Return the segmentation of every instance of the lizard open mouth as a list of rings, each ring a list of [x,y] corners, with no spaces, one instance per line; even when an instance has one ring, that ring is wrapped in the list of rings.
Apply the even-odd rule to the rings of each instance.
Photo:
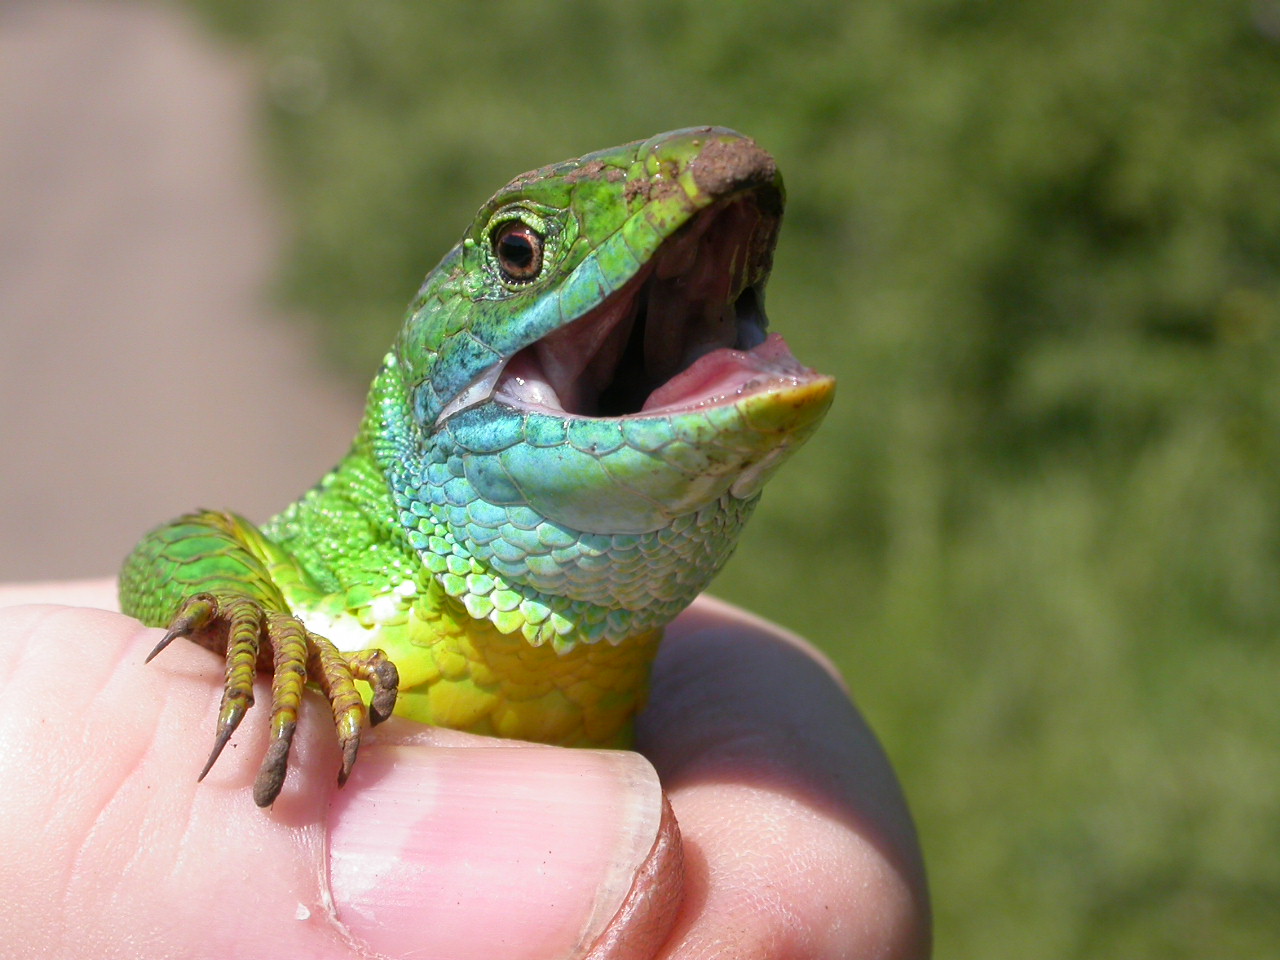
[[[488,393],[497,403],[517,409],[566,416],[612,418],[656,415],[731,402],[746,395],[797,382],[815,375],[796,360],[780,335],[768,333],[762,298],[782,208],[777,190],[760,187],[707,208],[673,234],[631,280],[587,314],[527,346],[452,404],[453,409],[479,401]]]

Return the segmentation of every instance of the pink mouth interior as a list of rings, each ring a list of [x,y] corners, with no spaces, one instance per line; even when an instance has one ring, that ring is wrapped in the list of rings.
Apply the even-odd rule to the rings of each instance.
[[[798,384],[817,375],[796,359],[781,335],[772,333],[761,343],[748,350],[717,348],[705,354],[650,393],[638,412],[622,416],[653,415],[727,403],[754,393]],[[521,351],[507,366],[498,382],[494,398],[511,406],[560,415],[574,412],[565,407],[533,351]]]

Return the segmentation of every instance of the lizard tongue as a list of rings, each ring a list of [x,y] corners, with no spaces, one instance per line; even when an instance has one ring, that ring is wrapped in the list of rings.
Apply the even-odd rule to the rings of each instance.
[[[772,333],[761,344],[748,351],[725,348],[716,349],[704,355],[651,393],[642,407],[642,413],[650,414],[716,404],[784,383],[794,383],[813,376],[813,371],[801,365],[792,353],[781,335]]]

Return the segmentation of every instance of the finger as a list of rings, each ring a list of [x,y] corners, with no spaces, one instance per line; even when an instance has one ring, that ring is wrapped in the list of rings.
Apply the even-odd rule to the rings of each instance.
[[[115,579],[99,578],[74,581],[46,581],[30,583],[0,584],[0,608],[24,604],[54,604],[114,611],[119,610],[116,583]]]
[[[652,853],[663,829],[661,796],[652,767],[632,753],[512,746],[392,721],[368,738],[351,782],[340,791],[331,779],[338,752],[319,697],[305,697],[295,747],[298,767],[271,811],[257,810],[249,793],[258,759],[267,745],[267,724],[247,723],[202,786],[194,778],[216,701],[218,658],[185,643],[146,668],[141,661],[155,634],[116,614],[63,608],[21,607],[0,611],[0,657],[13,667],[0,678],[0,780],[5,786],[5,821],[0,827],[1,954],[54,957],[71,955],[212,957],[274,955],[326,958],[361,956],[545,957],[582,955],[605,932]]]
[[[333,895],[346,906],[345,923],[373,949],[396,956],[423,949],[431,956],[536,958],[583,957],[607,933],[623,943],[648,936],[649,948],[642,954],[612,946],[590,953],[592,959],[650,957],[674,922],[679,890],[679,847],[654,769],[637,754],[620,751],[570,750],[452,735],[394,719],[370,736],[347,786],[336,794],[331,866]],[[429,750],[430,764],[409,777],[404,774],[428,736],[471,748]],[[640,875],[647,894],[639,901],[631,892]]]
[[[826,661],[796,637],[727,605],[703,598],[671,627],[655,668],[651,705],[640,721],[640,745],[660,772],[681,826],[686,848],[686,907],[665,957],[708,956],[723,950],[744,957],[924,957],[929,951],[929,909],[922,862],[905,801],[883,753]]]

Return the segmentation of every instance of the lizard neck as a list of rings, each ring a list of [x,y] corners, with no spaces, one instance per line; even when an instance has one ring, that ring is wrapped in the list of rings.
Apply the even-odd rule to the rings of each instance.
[[[754,508],[757,499],[724,496],[658,530],[627,534],[584,533],[545,518],[514,495],[505,503],[495,503],[482,497],[472,482],[472,470],[493,469],[493,459],[452,447],[448,423],[427,437],[417,426],[396,359],[391,353],[373,384],[360,442],[386,478],[402,535],[443,591],[476,620],[487,621],[503,635],[519,634],[533,647],[547,645],[563,656],[579,644],[617,644],[660,629],[692,601],[729,556],[738,531]]]

